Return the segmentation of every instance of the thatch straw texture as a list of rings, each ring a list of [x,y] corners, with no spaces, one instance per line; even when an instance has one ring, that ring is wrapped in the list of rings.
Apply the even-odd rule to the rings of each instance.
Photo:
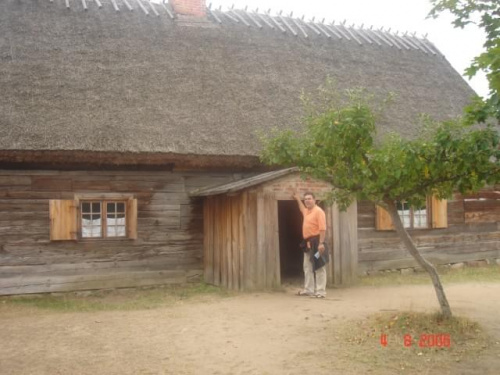
[[[130,11],[118,0],[121,10],[117,13],[109,0],[102,0],[103,8],[87,0],[88,10],[83,9],[81,1],[72,1],[69,10],[63,0],[1,0],[0,8],[0,150],[39,150],[193,154],[202,155],[258,155],[260,142],[254,131],[275,126],[296,125],[301,113],[299,96],[302,90],[314,90],[329,74],[342,89],[362,85],[377,93],[396,92],[397,98],[380,130],[394,129],[405,135],[413,135],[416,116],[423,112],[442,118],[459,115],[473,92],[460,76],[440,54],[425,53],[420,50],[392,47],[384,43],[363,44],[308,32],[307,38],[299,32],[297,37],[278,29],[249,27],[242,23],[218,22],[211,18],[202,23],[180,18],[173,20],[158,6],[161,16],[147,15],[134,2],[136,10]]]

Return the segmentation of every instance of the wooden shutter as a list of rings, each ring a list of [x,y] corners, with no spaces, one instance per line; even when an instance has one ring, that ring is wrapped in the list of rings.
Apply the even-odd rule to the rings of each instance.
[[[376,229],[379,230],[394,230],[394,227],[389,213],[383,208],[377,205],[376,208]]]
[[[447,199],[440,200],[433,196],[431,198],[432,227],[433,228],[448,228],[447,219]]]
[[[127,225],[127,237],[131,239],[137,239],[137,199],[130,198],[127,202],[127,211],[126,215]]]
[[[54,241],[59,240],[77,240],[77,203],[73,200],[49,200],[50,231],[50,240]]]

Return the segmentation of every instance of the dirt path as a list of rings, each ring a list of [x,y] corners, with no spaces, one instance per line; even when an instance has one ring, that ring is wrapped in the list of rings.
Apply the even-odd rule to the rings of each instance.
[[[0,307],[0,373],[5,374],[246,374],[357,374],[367,371],[365,366],[346,361],[345,344],[333,340],[329,341],[331,357],[322,358],[312,355],[315,347],[350,319],[357,319],[383,310],[405,310],[422,311],[435,310],[438,304],[431,286],[402,286],[398,287],[356,288],[329,291],[327,300],[317,300],[293,295],[293,290],[283,293],[244,294],[229,298],[197,299],[178,302],[175,306],[151,310],[80,313],[58,313],[43,311],[21,313]],[[448,297],[455,314],[467,316],[480,322],[496,340],[500,342],[500,284],[458,284],[446,286]],[[487,357],[459,363],[443,370],[438,374],[497,374],[500,368],[500,349],[495,354],[492,350]],[[370,373],[392,373],[378,369]]]

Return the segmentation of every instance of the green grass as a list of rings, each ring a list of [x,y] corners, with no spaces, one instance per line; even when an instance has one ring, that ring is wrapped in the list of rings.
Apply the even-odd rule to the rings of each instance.
[[[500,267],[496,265],[491,265],[487,267],[465,267],[458,270],[438,268],[438,272],[443,283],[448,283],[485,282],[500,282]],[[358,285],[363,286],[377,286],[400,285],[411,285],[432,284],[429,275],[425,272],[417,272],[410,274],[403,275],[398,272],[391,272],[369,276],[360,276]]]
[[[79,293],[66,293],[58,295],[44,295],[9,297],[0,298],[0,306],[5,308],[14,307],[21,307],[66,312],[79,312],[151,309],[168,306],[172,306],[184,300],[201,299],[207,300],[229,296],[233,294],[223,289],[203,283],[178,286],[168,286],[143,289],[122,289],[98,291]]]

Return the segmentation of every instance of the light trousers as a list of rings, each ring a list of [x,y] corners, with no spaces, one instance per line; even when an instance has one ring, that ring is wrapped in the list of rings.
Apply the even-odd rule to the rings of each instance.
[[[314,273],[313,269],[313,265],[310,259],[310,253],[304,253],[304,257],[303,266],[305,279],[304,288],[304,292],[311,294],[316,294],[326,296],[326,288],[327,278],[326,267],[324,266],[318,269]]]

